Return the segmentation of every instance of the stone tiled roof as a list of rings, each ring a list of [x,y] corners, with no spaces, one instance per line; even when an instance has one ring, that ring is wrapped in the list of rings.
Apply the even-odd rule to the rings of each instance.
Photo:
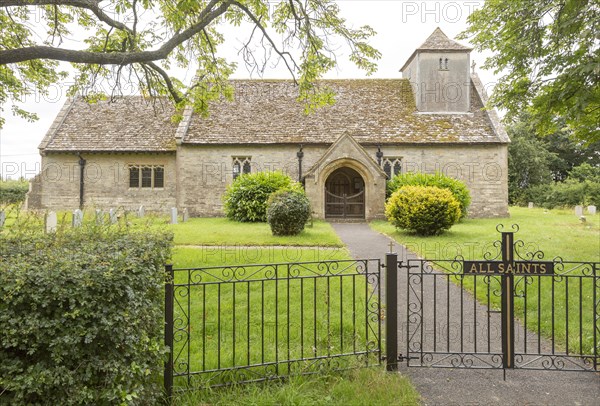
[[[176,111],[169,102],[153,104],[140,97],[129,97],[89,104],[80,98],[69,100],[60,112],[40,145],[42,151],[168,152],[176,150],[176,141],[186,144],[279,144],[284,143],[331,144],[344,134],[349,134],[359,143],[373,144],[420,143],[506,143],[508,139],[493,115],[482,109],[481,86],[471,86],[471,113],[427,114],[417,112],[411,87],[407,79],[366,79],[362,80],[332,80],[319,82],[323,86],[328,86],[337,94],[334,106],[324,107],[309,115],[304,114],[303,105],[296,100],[299,91],[290,80],[238,80],[233,82],[236,91],[234,101],[213,103],[210,107],[210,115],[204,118],[186,109],[179,127],[170,120]]]
[[[434,31],[426,40],[417,50],[456,50],[471,51],[472,49],[448,38],[444,32],[438,27]]]
[[[416,111],[414,97],[408,79],[366,79],[362,80],[338,80],[322,81],[320,85],[331,87],[336,93],[336,103],[332,106],[324,107],[309,115],[304,114],[302,104],[296,101],[297,89],[291,81],[275,80],[243,80],[233,81],[236,93],[234,102],[222,101],[211,105],[209,118],[192,115],[186,123],[188,127],[180,142],[186,144],[219,144],[332,143],[343,134],[349,133],[360,143],[484,143],[507,142],[496,135],[487,112],[482,110],[483,104],[475,86],[471,86],[471,113],[441,114],[421,114]]]
[[[423,44],[416,49],[406,61],[400,70],[402,73],[416,55],[420,52],[434,51],[439,52],[470,52],[473,48],[468,47],[448,38],[446,35],[438,26],[431,35],[426,40]]]
[[[170,120],[175,113],[173,106],[165,100],[159,100],[154,103],[140,97],[124,97],[111,101],[102,101],[93,104],[89,104],[81,98],[70,99],[60,112],[40,145],[41,151],[110,151],[121,152],[146,151],[159,152],[172,151],[176,150],[175,137],[177,126]]]

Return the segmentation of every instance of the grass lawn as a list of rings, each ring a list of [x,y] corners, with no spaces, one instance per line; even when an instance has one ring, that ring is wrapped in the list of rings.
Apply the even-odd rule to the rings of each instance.
[[[420,397],[407,378],[397,373],[389,373],[377,368],[355,370],[331,375],[322,374],[318,375],[293,377],[284,383],[272,383],[261,385],[249,385],[214,391],[191,392],[176,398],[173,403],[177,405],[343,405],[369,406],[392,405],[407,406],[420,404]]]
[[[224,218],[192,218],[187,222],[169,226],[175,233],[175,244],[182,245],[240,245],[263,246],[275,245],[288,246],[328,246],[343,247],[342,242],[327,222],[315,220],[312,226],[307,225],[302,233],[297,236],[273,236],[268,223],[240,223]]]
[[[544,251],[544,260],[551,260],[559,255],[565,261],[600,262],[600,215],[588,216],[587,223],[582,223],[571,210],[551,210],[510,207],[510,219],[468,219],[454,226],[448,231],[439,236],[421,237],[408,232],[395,229],[391,224],[383,221],[371,222],[372,228],[390,236],[424,258],[452,260],[459,254],[466,259],[482,259],[486,250],[495,253],[496,249],[491,243],[500,238],[495,225],[502,223],[509,232],[511,224],[518,224],[520,229],[515,235],[515,240],[522,240],[526,243],[524,251]],[[554,336],[556,348],[564,350],[570,344],[571,350],[579,351],[580,342],[583,353],[593,353],[593,313],[588,309],[593,309],[593,278],[581,278],[582,273],[591,274],[591,266],[581,267],[566,264],[563,272],[570,271],[566,277],[531,277],[525,285],[521,277],[515,277],[515,289],[527,289],[526,298],[516,298],[515,303],[515,315],[522,321],[527,320],[527,328],[546,337]],[[488,293],[480,276],[476,278],[481,282],[475,293],[481,303],[486,303]],[[452,276],[451,281],[459,283],[461,279],[465,288],[473,291],[474,277],[456,278]],[[500,309],[500,297],[490,294],[491,305],[496,309]],[[584,308],[583,317],[579,317],[579,303]]]
[[[371,223],[372,228],[390,236],[425,258],[452,259],[457,255],[461,255],[466,259],[482,259],[484,252],[492,247],[490,243],[501,238],[496,229],[496,224],[505,224],[505,230],[510,231],[511,224],[519,224],[520,230],[515,235],[515,239],[523,240],[527,245],[528,250],[542,250],[545,254],[544,260],[550,260],[559,255],[566,261],[600,261],[600,215],[588,216],[587,223],[582,223],[574,214],[573,210],[546,210],[537,208],[531,209],[519,207],[510,207],[510,218],[500,219],[466,219],[441,235],[432,237],[420,237],[406,231],[400,231],[386,221],[376,221]]]

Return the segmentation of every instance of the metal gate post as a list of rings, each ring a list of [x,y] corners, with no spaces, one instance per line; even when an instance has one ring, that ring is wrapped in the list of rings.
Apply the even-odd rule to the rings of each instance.
[[[503,368],[508,369],[514,368],[514,359],[515,357],[514,344],[514,276],[511,272],[510,274],[501,275],[502,286],[501,295],[502,302],[501,309],[502,320],[501,324],[502,336]],[[502,254],[502,261],[506,267],[512,266],[514,259],[514,234],[511,232],[503,232],[501,244]]]
[[[171,403],[173,392],[173,324],[174,300],[173,296],[174,292],[174,278],[173,265],[168,263],[165,267],[165,319],[164,342],[169,351],[168,358],[165,362],[164,369],[164,387],[167,405]]]
[[[398,286],[397,282],[398,264],[398,257],[396,253],[388,253],[386,257],[385,290],[386,306],[385,326],[386,330],[386,371],[394,371],[398,370]]]

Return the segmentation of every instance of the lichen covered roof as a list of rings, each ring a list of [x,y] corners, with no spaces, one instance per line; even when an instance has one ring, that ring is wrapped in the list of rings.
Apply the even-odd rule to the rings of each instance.
[[[172,151],[176,150],[175,137],[177,125],[171,121],[175,111],[171,103],[165,100],[150,101],[141,97],[124,97],[90,104],[80,97],[68,101],[59,114],[41,144],[40,149],[47,151],[101,151],[132,152],[136,151],[161,152]]]
[[[329,80],[320,82],[320,86],[327,86],[336,93],[334,105],[321,108],[306,116],[303,104],[297,101],[298,90],[291,80],[232,80],[235,91],[234,100],[211,103],[208,118],[193,113],[188,109],[178,127],[172,120],[175,110],[168,101],[152,103],[140,97],[128,97],[91,104],[80,98],[68,101],[57,117],[40,146],[41,151],[167,152],[176,150],[177,136],[183,144],[209,145],[228,144],[279,144],[292,143],[315,144],[331,144],[344,134],[350,134],[357,142],[366,144],[439,143],[501,143],[508,142],[496,130],[487,111],[482,110],[483,104],[475,86],[471,86],[471,113],[425,114],[417,112],[413,93],[409,81],[404,79],[363,79],[359,80]]]
[[[182,142],[189,144],[219,144],[332,143],[343,134],[349,133],[360,143],[479,143],[502,142],[496,135],[475,88],[471,87],[471,113],[441,114],[421,114],[416,111],[414,96],[409,81],[404,79],[363,79],[357,80],[328,80],[320,82],[320,86],[327,86],[336,93],[336,101],[334,105],[321,108],[308,115],[304,114],[303,105],[297,101],[298,90],[291,81],[277,80],[234,80],[235,98],[233,102],[223,101],[211,104],[209,117],[192,116]]]

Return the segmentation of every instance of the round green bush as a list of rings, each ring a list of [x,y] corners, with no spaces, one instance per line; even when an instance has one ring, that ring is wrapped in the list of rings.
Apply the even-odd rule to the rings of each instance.
[[[460,205],[460,219],[467,217],[468,208],[471,202],[471,198],[470,193],[465,183],[445,175],[439,172],[433,174],[417,173],[409,172],[399,174],[392,178],[387,184],[387,194],[388,198],[397,190],[404,186],[432,186],[447,189],[451,192],[458,201]]]
[[[280,190],[270,195],[267,204],[267,220],[271,228],[273,235],[297,235],[303,230],[306,223],[309,219],[311,210],[309,201],[304,192],[293,190]]]
[[[450,228],[460,217],[460,205],[458,201],[449,190],[436,187],[424,186],[404,186],[394,192],[387,202],[385,211],[388,221],[398,228],[413,231],[420,235],[436,235]]]
[[[266,211],[267,207],[267,200],[272,193],[279,190],[292,190],[303,191],[302,186],[281,172],[275,171],[273,172],[259,172],[241,175],[229,186],[223,198],[225,214],[230,219],[241,222],[265,222],[267,219]]]

